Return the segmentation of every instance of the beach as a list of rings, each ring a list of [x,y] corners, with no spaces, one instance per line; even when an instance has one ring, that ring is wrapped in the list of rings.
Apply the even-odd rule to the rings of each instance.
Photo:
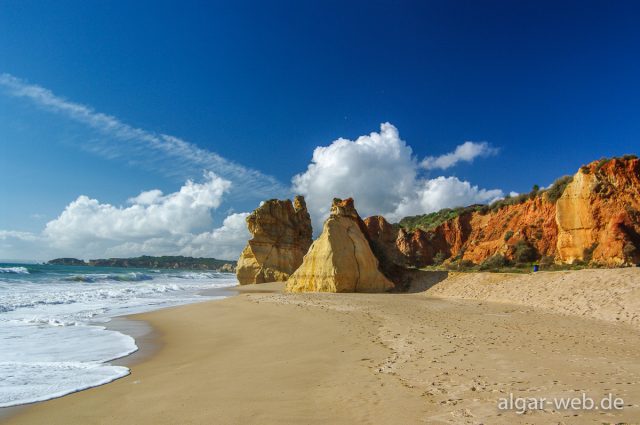
[[[176,307],[132,316],[151,325],[156,345],[154,352],[131,365],[131,374],[110,384],[28,406],[7,419],[7,424],[144,424],[357,423],[361,424],[434,423],[634,423],[640,419],[640,330],[636,326],[568,315],[524,305],[476,300],[433,297],[424,292],[405,294],[285,294],[282,282],[239,287],[239,295],[222,300]],[[515,409],[499,410],[498,401],[506,397],[579,397],[584,393],[597,401],[610,394],[625,401],[621,410],[529,410],[520,415]]]

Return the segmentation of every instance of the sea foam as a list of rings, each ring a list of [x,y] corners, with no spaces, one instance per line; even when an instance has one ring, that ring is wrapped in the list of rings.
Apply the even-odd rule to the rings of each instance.
[[[4,273],[23,274],[29,274],[29,270],[25,267],[19,266],[15,266],[13,267],[0,267],[0,273]]]
[[[105,323],[116,316],[141,312],[176,305],[201,301],[213,298],[200,295],[201,290],[235,285],[237,281],[233,275],[213,272],[148,270],[30,265],[5,265],[0,265],[4,277],[0,278],[0,378],[0,408],[49,399],[103,384],[127,375],[129,371],[126,367],[111,365],[110,361],[127,355],[137,350],[135,340],[130,336],[105,328]]]

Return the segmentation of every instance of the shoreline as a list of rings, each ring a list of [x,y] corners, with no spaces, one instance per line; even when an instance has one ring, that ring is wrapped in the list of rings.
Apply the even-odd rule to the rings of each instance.
[[[138,348],[135,352],[108,362],[108,363],[118,366],[124,366],[129,368],[148,360],[162,348],[162,334],[147,321],[139,318],[140,315],[157,311],[181,307],[193,304],[212,302],[222,300],[239,294],[238,285],[229,287],[213,288],[199,291],[200,295],[219,298],[205,300],[192,303],[170,306],[146,312],[113,317],[109,322],[105,324],[105,329],[116,331],[124,334],[133,337]],[[108,385],[113,381],[102,385]]]
[[[141,363],[151,358],[160,349],[161,343],[161,338],[157,331],[146,321],[135,318],[136,314],[131,315],[119,316],[111,318],[111,320],[105,324],[100,324],[107,329],[119,332],[134,338],[137,350],[125,356],[106,362],[115,366],[124,366],[130,369],[137,364]],[[71,393],[66,395],[46,400],[42,400],[10,407],[0,408],[0,421],[8,419],[33,406],[58,398],[66,397],[75,393]],[[76,392],[84,391],[110,384],[118,380],[127,377],[125,376],[103,384]]]
[[[115,331],[129,336],[133,338],[137,347],[136,351],[124,356],[105,362],[115,366],[123,366],[130,369],[130,374],[116,379],[112,381],[57,397],[46,400],[37,401],[14,406],[0,408],[0,421],[7,420],[34,406],[53,400],[70,396],[74,394],[111,384],[119,380],[130,376],[132,367],[150,359],[162,348],[162,335],[147,321],[138,317],[142,315],[158,311],[182,307],[187,305],[219,301],[232,296],[238,295],[237,286],[204,289],[198,293],[204,296],[220,298],[208,299],[192,303],[169,306],[146,312],[129,314],[113,317],[106,323],[96,323],[95,326],[103,326],[107,330]]]

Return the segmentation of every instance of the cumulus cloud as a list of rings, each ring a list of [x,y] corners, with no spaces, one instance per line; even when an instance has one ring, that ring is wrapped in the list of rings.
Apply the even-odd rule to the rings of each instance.
[[[341,138],[325,147],[317,147],[314,151],[312,159],[306,171],[293,177],[293,190],[304,195],[310,210],[322,219],[328,213],[332,197],[355,197],[360,213],[370,214],[393,211],[402,200],[415,187],[417,166],[410,147],[401,140],[397,128],[388,123],[383,123],[379,133],[375,132],[358,138],[353,141]]]
[[[306,171],[293,177],[292,182],[293,190],[305,196],[314,221],[314,229],[319,230],[321,223],[326,218],[333,197],[353,197],[356,201],[356,206],[362,217],[377,214],[384,215],[388,220],[396,221],[405,216],[427,213],[443,208],[488,202],[503,196],[503,192],[498,189],[486,190],[454,177],[440,177],[429,179],[419,175],[419,165],[410,148],[400,137],[397,128],[389,123],[383,123],[379,131],[351,140],[341,138],[326,146],[316,148]]]
[[[207,232],[194,233],[190,232],[184,233],[171,233],[136,241],[127,241],[107,247],[104,251],[106,257],[125,257],[136,256],[142,253],[153,255],[182,255],[196,257],[210,257],[233,260],[238,258],[242,249],[250,237],[245,220],[249,213],[235,213],[226,217],[221,226]]]
[[[230,182],[217,176],[211,172],[207,172],[204,183],[195,183],[190,180],[176,192],[164,196],[160,190],[144,192],[134,198],[129,199],[131,206],[121,207],[101,203],[86,196],[80,196],[68,205],[59,217],[47,223],[44,234],[60,245],[75,244],[79,241],[90,239],[95,240],[119,240],[135,238],[148,238],[161,234],[179,234],[188,232],[193,229],[202,229],[211,225],[211,211],[219,206],[223,195],[230,187]]]
[[[47,223],[41,234],[7,231],[0,231],[0,256],[8,256],[1,251],[11,253],[11,258],[49,258],[53,256],[71,256],[85,258],[148,255],[181,255],[235,259],[238,255],[249,237],[245,223],[246,213],[233,213],[226,217],[220,227],[213,228],[212,212],[220,206],[224,196],[230,189],[232,183],[209,171],[201,184],[188,180],[178,191],[164,195],[160,190],[145,191],[129,199],[127,206],[117,206],[101,202],[83,195],[71,202],[57,218]]]
[[[460,162],[473,162],[474,159],[478,157],[484,157],[497,154],[498,149],[492,147],[486,142],[477,143],[471,141],[467,141],[456,147],[455,151],[439,156],[430,156],[424,159],[420,165],[425,169],[429,170],[436,169],[440,169],[444,170],[454,166]]]
[[[472,186],[468,181],[462,181],[455,177],[445,177],[443,176],[432,179],[419,181],[415,196],[405,197],[392,214],[387,214],[388,218],[398,220],[404,217],[429,212],[436,211],[446,207],[463,206],[481,203],[489,203],[503,197],[503,192],[498,189],[487,190],[481,189],[477,186]]]
[[[263,197],[286,192],[286,188],[275,178],[231,161],[215,153],[201,148],[177,137],[130,126],[116,117],[96,111],[89,106],[74,102],[58,96],[48,89],[25,81],[10,74],[0,72],[0,92],[16,98],[26,99],[35,105],[86,126],[108,137],[85,138],[83,149],[109,159],[123,159],[130,163],[145,166],[149,169],[161,172],[168,176],[186,178],[200,173],[204,170],[211,170],[225,178],[234,182],[234,192],[229,195],[236,198]]]

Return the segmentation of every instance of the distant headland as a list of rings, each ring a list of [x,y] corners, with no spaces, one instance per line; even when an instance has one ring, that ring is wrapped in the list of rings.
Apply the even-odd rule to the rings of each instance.
[[[47,264],[55,265],[76,266],[111,267],[134,268],[182,269],[207,270],[213,270],[221,272],[235,273],[236,261],[222,260],[214,258],[198,258],[182,256],[139,256],[141,257],[127,258],[93,259],[86,261],[75,258],[59,258],[48,261]]]

